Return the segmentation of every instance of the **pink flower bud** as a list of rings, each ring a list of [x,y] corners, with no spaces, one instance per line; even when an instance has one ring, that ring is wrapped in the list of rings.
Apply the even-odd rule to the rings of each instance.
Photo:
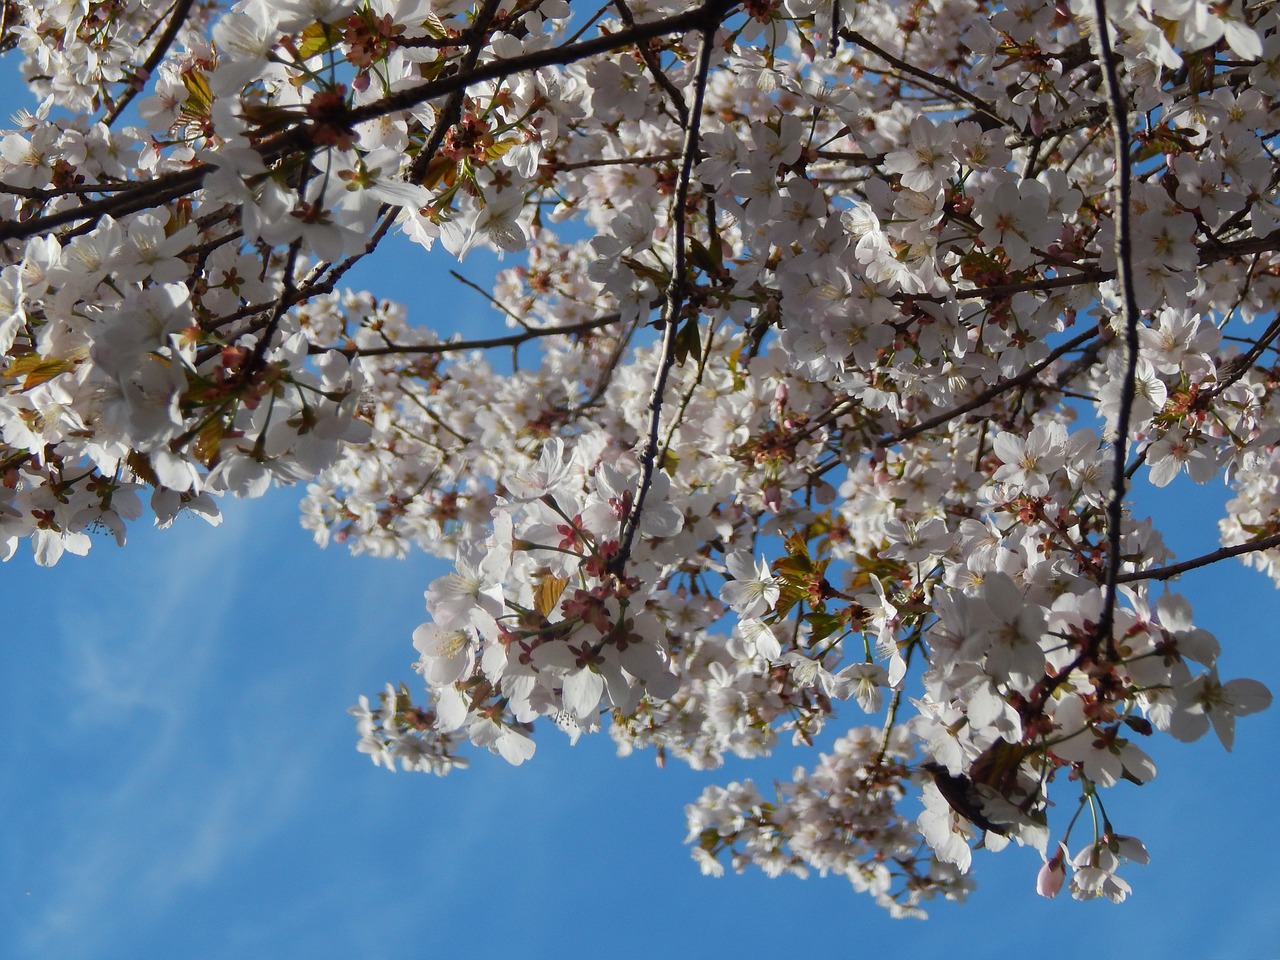
[[[1048,860],[1039,871],[1036,882],[1036,891],[1040,896],[1052,899],[1061,891],[1066,877],[1066,872],[1062,856],[1058,853]]]

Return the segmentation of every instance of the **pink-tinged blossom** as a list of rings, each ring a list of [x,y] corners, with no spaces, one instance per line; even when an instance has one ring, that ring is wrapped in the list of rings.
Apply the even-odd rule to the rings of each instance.
[[[525,207],[523,196],[517,190],[504,190],[487,197],[482,205],[468,205],[453,218],[440,225],[440,239],[445,248],[461,261],[476,245],[483,245],[499,253],[508,252],[513,253],[524,249],[528,242],[528,231],[524,221]]]
[[[212,83],[216,93],[233,94],[261,72],[266,65],[281,36],[273,10],[264,3],[245,7],[244,12],[231,12],[224,15],[214,28],[212,38],[222,55],[219,60],[219,69],[213,73]]]
[[[505,572],[495,553],[482,556],[459,557],[454,571],[434,580],[425,593],[427,607],[440,629],[453,632],[473,625],[487,636],[492,635],[496,628],[496,621],[503,613],[503,595],[500,576]]]
[[[1206,483],[1218,473],[1219,464],[1212,447],[1178,427],[1172,427],[1146,448],[1146,461],[1149,468],[1149,478],[1152,484],[1158,487],[1166,486],[1184,469],[1196,483]]]
[[[1025,438],[1002,430],[992,440],[993,450],[1004,464],[995,471],[994,480],[1011,485],[1015,492],[1031,496],[1042,496],[1048,493],[1051,476],[1066,466],[1066,431],[1059,423],[1036,425]]]
[[[757,561],[748,551],[736,551],[725,558],[725,565],[732,579],[727,581],[721,586],[719,595],[721,599],[743,617],[756,617],[768,611],[778,599],[780,592],[780,584],[770,573],[767,562],[762,558]]]
[[[1164,374],[1177,374],[1184,370],[1200,375],[1209,372],[1208,355],[1216,351],[1221,338],[1217,329],[1201,317],[1173,309],[1160,311],[1157,327],[1139,327],[1139,338],[1143,355],[1150,361],[1157,372]]]
[[[979,237],[988,248],[1000,247],[1009,259],[1011,267],[1018,268],[1033,261],[1033,248],[1043,248],[1055,239],[1059,228],[1058,222],[1049,216],[1049,194],[1045,185],[1035,180],[1023,180],[1019,182],[1003,181],[992,191],[985,192],[975,206],[975,215],[983,227]]]
[[[1200,738],[1211,726],[1223,746],[1230,752],[1234,744],[1235,720],[1271,706],[1272,696],[1266,685],[1251,679],[1235,679],[1222,683],[1214,666],[1206,673],[1187,680],[1174,690],[1172,707],[1154,713],[1152,718],[1156,725],[1181,741],[1190,742]]]
[[[945,553],[951,547],[952,539],[945,522],[935,516],[920,522],[892,519],[885,524],[885,535],[889,542],[888,547],[881,551],[883,556],[902,560],[909,563],[918,563]]]
[[[474,715],[468,718],[467,727],[468,736],[476,746],[484,747],[501,757],[513,766],[519,766],[535,754],[536,744],[528,735],[490,717],[481,715]]]
[[[770,662],[776,661],[781,655],[782,651],[781,643],[774,628],[762,620],[752,617],[741,617],[735,629],[750,655],[760,657]]]
[[[1147,359],[1140,357],[1137,364],[1135,380],[1135,396],[1131,410],[1130,431],[1138,431],[1157,412],[1163,408],[1168,396],[1168,388]],[[1124,379],[1122,365],[1116,354],[1117,359],[1108,362],[1108,372],[1114,371],[1114,376],[1103,384],[1099,392],[1098,411],[1106,419],[1108,435],[1114,434],[1118,422],[1122,383]]]
[[[993,573],[983,578],[980,595],[989,619],[985,632],[987,639],[984,666],[986,674],[1014,689],[1027,693],[1045,673],[1045,655],[1040,645],[1046,631],[1044,609],[1037,604],[1028,603],[1011,578],[1005,574]],[[967,647],[970,656],[978,652],[974,647]]]
[[[1221,39],[1225,39],[1232,51],[1243,60],[1252,60],[1262,56],[1262,43],[1257,33],[1249,24],[1241,7],[1240,0],[1232,0],[1228,3],[1211,5],[1195,0],[1189,2],[1181,5],[1183,9],[1176,22],[1178,27],[1178,41],[1189,49],[1200,49],[1211,46]]]
[[[475,642],[469,632],[463,629],[443,630],[437,624],[429,622],[421,625],[413,632],[413,645],[422,654],[415,667],[432,686],[454,683],[469,674],[475,663]]]
[[[1145,848],[1140,841],[1133,837],[1107,834],[1083,848],[1071,859],[1073,870],[1070,886],[1073,899],[1086,900],[1104,897],[1116,903],[1123,902],[1132,890],[1129,884],[1116,873],[1123,863],[1132,862],[1145,865],[1149,859]]]
[[[1182,595],[1170,592],[1161,595],[1156,605],[1156,613],[1160,626],[1169,633],[1175,644],[1178,655],[1206,666],[1214,666],[1221,648],[1218,640],[1208,631],[1194,625],[1191,605]]]
[[[952,150],[956,130],[954,123],[946,122],[937,125],[925,117],[917,117],[910,125],[907,144],[904,148],[888,152],[884,165],[886,172],[900,174],[902,186],[912,190],[929,191],[956,174],[958,166]]]
[[[564,458],[565,444],[561,438],[555,437],[550,439],[542,446],[537,459],[533,464],[525,466],[513,475],[509,483],[511,495],[520,500],[534,500],[553,492],[566,481],[574,465],[573,457]]]
[[[1078,696],[1065,696],[1052,714],[1057,727],[1051,749],[1054,755],[1062,760],[1079,764],[1084,775],[1099,786],[1108,787],[1115,785],[1122,778],[1145,782],[1152,779],[1156,772],[1154,761],[1130,740],[1118,734],[1123,727],[1096,723],[1087,713],[1085,703]]]
[[[880,712],[883,702],[883,692],[889,686],[887,669],[877,664],[869,663],[856,663],[842,669],[835,678],[844,689],[844,696],[853,698],[866,713],[873,714]]]

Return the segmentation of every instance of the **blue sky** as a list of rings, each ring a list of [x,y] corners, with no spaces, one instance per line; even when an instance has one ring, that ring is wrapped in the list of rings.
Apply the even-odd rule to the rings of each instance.
[[[795,753],[702,775],[677,766],[658,770],[648,754],[616,759],[606,736],[586,738],[573,748],[557,735],[544,739],[534,760],[517,770],[486,754],[449,779],[386,773],[356,752],[346,706],[391,678],[412,681],[410,631],[422,618],[422,589],[440,569],[426,560],[383,561],[316,549],[298,526],[291,491],[259,501],[230,503],[221,529],[188,518],[166,533],[139,527],[123,551],[106,541],[50,570],[34,568],[26,549],[0,571],[10,601],[0,665],[0,769],[0,957],[99,960],[142,956],[320,958],[360,955],[577,957],[585,954],[768,957],[802,946],[841,955],[891,949],[901,957],[933,955],[1079,957],[1087,943],[1135,958],[1268,956],[1278,944],[1274,745],[1280,733],[1276,711],[1241,720],[1233,755],[1209,739],[1188,748],[1163,739],[1149,744],[1161,773],[1147,788],[1119,787],[1109,804],[1117,829],[1140,828],[1154,862],[1127,870],[1136,892],[1126,905],[1039,900],[1033,892],[1037,855],[1018,849],[975,858],[980,889],[966,906],[938,905],[927,923],[892,921],[840,879],[769,880],[758,874],[704,879],[687,855],[682,808],[708,783],[749,776],[766,785],[799,761]],[[1224,677],[1247,673],[1280,690],[1276,593],[1255,574],[1230,566],[1187,584],[1203,622],[1224,640]],[[1200,498],[1169,497],[1185,516],[1177,534],[1213,523]]]
[[[399,563],[318,550],[297,524],[296,491],[274,491],[265,501],[225,503],[227,521],[217,530],[186,517],[167,533],[136,526],[125,550],[102,539],[87,558],[68,557],[53,570],[35,568],[26,545],[0,572],[7,608],[0,645],[0,811],[0,958],[318,958],[362,956],[539,958],[693,956],[773,957],[802,950],[835,955],[1075,957],[1101,951],[1133,958],[1274,956],[1280,940],[1276,871],[1279,711],[1243,719],[1230,756],[1212,738],[1188,748],[1163,738],[1147,745],[1161,770],[1154,784],[1119,788],[1108,802],[1116,828],[1141,832],[1154,861],[1125,874],[1137,891],[1127,905],[1039,900],[1033,892],[1038,856],[1019,849],[975,858],[979,889],[967,906],[936,905],[929,923],[893,922],[840,879],[768,880],[757,872],[715,880],[702,877],[683,846],[683,809],[706,785],[751,776],[763,785],[813,758],[792,753],[707,773],[654,766],[650,754],[618,760],[606,735],[585,739],[572,749],[556,734],[543,739],[534,761],[516,770],[488,754],[446,780],[378,770],[356,751],[347,706],[391,680],[414,682],[410,633],[423,617],[422,590],[444,568],[421,555]],[[1280,692],[1280,602],[1269,581],[1233,562],[1183,579],[1201,624],[1223,640],[1222,677],[1253,676]],[[1182,558],[1210,548],[1225,491],[1179,479],[1165,492],[1140,484],[1140,495]],[[447,301],[456,313],[441,322],[470,329],[489,311],[444,275],[397,255],[359,277],[378,293],[415,303]],[[487,263],[473,256],[467,274],[483,281]]]

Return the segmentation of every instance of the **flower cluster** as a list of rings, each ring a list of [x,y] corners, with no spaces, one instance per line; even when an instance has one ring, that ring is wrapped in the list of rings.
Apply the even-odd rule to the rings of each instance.
[[[814,742],[845,708],[863,720],[768,800],[750,782],[710,789],[689,809],[690,841],[703,871],[835,872],[904,917],[933,897],[964,898],[975,847],[1032,846],[1044,859],[1037,890],[1123,899],[1119,865],[1146,852],[1106,817],[1106,789],[1156,775],[1142,742],[1159,732],[1187,742],[1212,730],[1230,750],[1237,719],[1270,704],[1262,683],[1220,677],[1220,642],[1195,624],[1189,600],[1161,586],[1182,571],[1237,556],[1280,579],[1280,469],[1275,342],[1280,333],[1279,13],[1268,3],[1190,1],[1098,4],[621,0],[593,13],[559,0],[246,0],[233,4],[23,1],[6,4],[0,49],[17,51],[41,105],[0,136],[0,551],[11,557],[25,538],[43,565],[86,550],[101,529],[122,543],[146,500],[161,526],[186,509],[217,522],[217,499],[308,481],[302,520],[318,541],[389,557],[427,549],[454,565],[426,587],[427,619],[412,634],[427,702],[398,686],[353,708],[362,750],[383,766],[445,773],[466,763],[466,742],[522,764],[548,726],[574,739],[607,726],[621,753],[644,749],[703,768]],[[497,275],[491,299],[510,332],[481,339],[411,324],[404,306],[341,288],[346,272],[396,230],[435,256],[520,255]],[[1220,523],[1224,546],[1178,563],[1126,494],[1135,475],[1161,486],[1226,477],[1235,492]]]

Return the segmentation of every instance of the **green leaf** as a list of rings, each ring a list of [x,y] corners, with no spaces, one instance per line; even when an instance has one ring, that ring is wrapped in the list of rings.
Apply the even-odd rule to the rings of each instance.
[[[182,82],[189,95],[183,105],[183,110],[190,116],[205,118],[209,116],[214,98],[206,76],[200,70],[191,70],[181,74]]]
[[[61,374],[75,369],[80,360],[75,358],[44,358],[32,352],[18,357],[12,361],[4,371],[5,376],[24,378],[20,390],[26,391],[48,381]]]
[[[206,467],[211,467],[219,459],[221,443],[224,437],[224,429],[221,420],[217,417],[213,417],[200,428],[196,435],[194,450],[197,459]]]
[[[422,23],[422,27],[435,39],[443,39],[447,37],[448,33],[443,23],[435,13],[429,13]]]
[[[776,622],[784,619],[795,605],[807,597],[808,591],[792,583],[784,582],[780,587],[779,598],[773,609],[774,613],[767,618],[767,622]]]
[[[679,330],[674,340],[674,358],[676,363],[681,366],[691,357],[698,357],[701,353],[701,343],[698,324],[696,318],[689,318]]]
[[[486,147],[485,154],[487,160],[494,160],[501,157],[512,148],[518,145],[520,141],[515,138],[508,138],[494,142]]]
[[[622,257],[622,263],[634,272],[637,277],[650,280],[658,289],[665,289],[670,279],[660,271],[631,257]]]
[[[327,24],[317,23],[312,24],[301,32],[301,41],[298,45],[298,53],[303,60],[328,51],[333,48],[335,40],[339,34],[332,32]]]
[[[705,273],[710,274],[718,272],[720,265],[709,250],[696,238],[690,240],[690,252],[693,263]]]
[[[680,458],[669,449],[663,450],[663,457],[661,465],[661,469],[671,477],[674,477],[678,468]]]
[[[457,166],[456,162],[446,157],[438,155],[432,158],[422,179],[422,185],[432,190],[443,181],[446,186],[452,186],[455,180],[457,172]]]
[[[541,577],[534,592],[534,609],[544,618],[549,616],[555,609],[568,583],[568,579],[555,576],[547,572]]]
[[[811,626],[811,642],[817,642],[836,632],[841,626],[841,618],[832,614],[821,612],[813,612],[804,616],[803,620]]]
[[[137,478],[153,487],[159,487],[159,482],[148,456],[137,451],[130,451],[125,462]]]

